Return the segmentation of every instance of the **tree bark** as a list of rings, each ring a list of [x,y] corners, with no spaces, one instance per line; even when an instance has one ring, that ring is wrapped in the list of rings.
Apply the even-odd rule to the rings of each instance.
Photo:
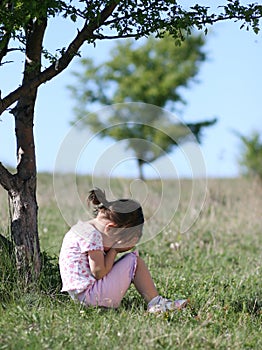
[[[38,216],[38,208],[36,196],[36,161],[33,129],[34,111],[37,94],[37,87],[31,87],[26,95],[20,97],[15,107],[11,111],[15,119],[15,128],[17,144],[17,173],[12,177],[11,186],[8,191],[12,209],[11,214],[11,235],[15,245],[15,252],[18,271],[24,276],[24,281],[27,284],[38,276],[41,268],[40,249],[37,220]],[[42,44],[47,22],[45,18],[40,20],[32,20],[25,30],[26,34],[26,57],[24,75],[22,85],[29,84],[32,79],[39,75],[41,67],[41,58]]]
[[[12,212],[11,233],[15,246],[15,252],[17,268],[18,270],[24,278],[26,284],[27,284],[38,276],[41,268],[40,253],[40,249],[37,224],[37,218],[38,208],[35,193],[35,183],[36,185],[35,177],[31,177],[24,181],[18,178],[16,186],[9,193],[12,205]]]
[[[7,190],[11,205],[11,236],[13,243],[1,236],[1,246],[7,246],[9,251],[13,247],[15,248],[15,252],[17,268],[24,280],[26,284],[39,274],[41,265],[40,260],[40,251],[37,227],[37,212],[38,210],[36,198],[36,177],[31,176],[29,179],[22,179],[18,174],[12,175],[0,162],[0,181],[2,186]]]

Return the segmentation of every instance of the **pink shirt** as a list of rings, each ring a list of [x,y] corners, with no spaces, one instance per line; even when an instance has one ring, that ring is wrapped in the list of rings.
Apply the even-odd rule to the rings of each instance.
[[[93,285],[96,280],[91,273],[87,252],[91,250],[104,250],[101,233],[95,229],[92,225],[87,222],[82,222],[80,221],[70,229],[66,234],[63,240],[59,258],[60,273],[62,280],[62,291],[71,291],[74,295],[82,292]]]

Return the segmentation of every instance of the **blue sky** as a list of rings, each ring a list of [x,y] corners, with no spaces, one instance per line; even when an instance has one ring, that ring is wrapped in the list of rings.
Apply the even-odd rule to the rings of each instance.
[[[205,163],[207,176],[214,177],[233,177],[239,174],[237,159],[240,153],[240,143],[233,130],[248,136],[254,130],[262,132],[262,67],[261,63],[262,55],[262,34],[256,35],[251,31],[239,30],[240,23],[228,22],[214,25],[207,36],[206,50],[208,54],[208,60],[202,64],[198,78],[199,84],[192,84],[190,90],[184,90],[184,96],[188,104],[182,109],[183,120],[187,122],[193,122],[214,117],[218,117],[218,123],[205,131],[201,148]],[[70,67],[58,77],[40,87],[36,106],[35,119],[35,139],[38,171],[53,171],[61,144],[71,130],[70,122],[73,118],[72,110],[74,102],[71,98],[66,86],[74,81],[70,72],[78,69],[78,58],[75,58]],[[11,113],[5,113],[1,116],[0,129],[0,138],[2,146],[0,150],[0,160],[3,164],[12,166],[16,165],[14,127]],[[0,82],[3,97],[21,82],[22,57],[13,52],[14,63],[6,64],[0,71]],[[52,50],[64,45],[76,35],[71,26],[60,20],[58,24],[52,23],[47,33],[46,42]],[[96,156],[112,145],[109,141],[103,142],[97,141],[84,162],[81,162],[81,172],[92,172],[96,160]],[[98,42],[96,47],[86,45],[82,50],[82,56],[89,56],[101,61],[108,55],[113,42]],[[182,176],[187,176],[187,170],[183,163],[183,157],[178,149],[169,157],[174,161]],[[123,163],[118,171],[114,169],[116,175],[137,175],[135,167],[130,167],[130,163]],[[146,172],[150,177],[152,167],[148,167]],[[130,168],[135,169],[130,174]]]

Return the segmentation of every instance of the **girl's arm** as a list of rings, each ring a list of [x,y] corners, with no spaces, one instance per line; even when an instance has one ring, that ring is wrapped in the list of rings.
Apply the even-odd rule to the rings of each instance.
[[[89,251],[88,254],[89,263],[92,275],[98,280],[102,278],[111,270],[114,263],[115,258],[117,254],[117,251],[113,248],[112,248],[107,251],[106,255],[104,255],[104,252],[99,250]]]

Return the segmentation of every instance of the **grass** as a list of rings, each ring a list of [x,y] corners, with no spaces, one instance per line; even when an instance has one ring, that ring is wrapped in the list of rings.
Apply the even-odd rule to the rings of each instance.
[[[39,216],[39,230],[44,259],[44,267],[39,280],[30,290],[25,290],[20,285],[12,262],[7,252],[2,251],[0,259],[0,276],[1,280],[0,293],[0,349],[123,349],[262,349],[262,343],[262,298],[261,267],[262,225],[261,221],[262,189],[260,184],[246,179],[209,180],[204,209],[193,226],[185,233],[181,234],[180,225],[192,188],[190,181],[181,182],[182,193],[175,216],[166,226],[164,214],[155,216],[153,221],[161,232],[155,238],[139,245],[139,253],[146,261],[161,294],[171,298],[190,297],[190,306],[183,311],[156,316],[147,314],[145,304],[132,286],[125,297],[119,309],[106,311],[98,308],[85,308],[71,301],[66,294],[60,293],[61,283],[58,270],[57,260],[63,236],[69,227],[57,207],[54,195],[51,176],[47,174],[40,174],[38,188]],[[61,186],[56,187],[56,195],[66,196],[62,210],[69,213],[75,210],[76,205],[71,194],[67,193],[64,184],[68,180],[62,179]],[[154,203],[158,204],[161,191],[161,184],[153,181],[147,184],[150,189],[150,208],[145,208],[146,215],[150,217]],[[5,194],[1,192],[1,229],[8,237],[8,208]],[[84,197],[91,183],[90,179],[83,177],[78,180],[79,193]],[[127,191],[129,184],[124,180],[115,180],[111,187],[117,191]],[[199,204],[196,196],[191,207],[193,214]],[[176,188],[177,184],[170,182],[169,186]],[[172,203],[173,198],[169,197],[167,203]]]

